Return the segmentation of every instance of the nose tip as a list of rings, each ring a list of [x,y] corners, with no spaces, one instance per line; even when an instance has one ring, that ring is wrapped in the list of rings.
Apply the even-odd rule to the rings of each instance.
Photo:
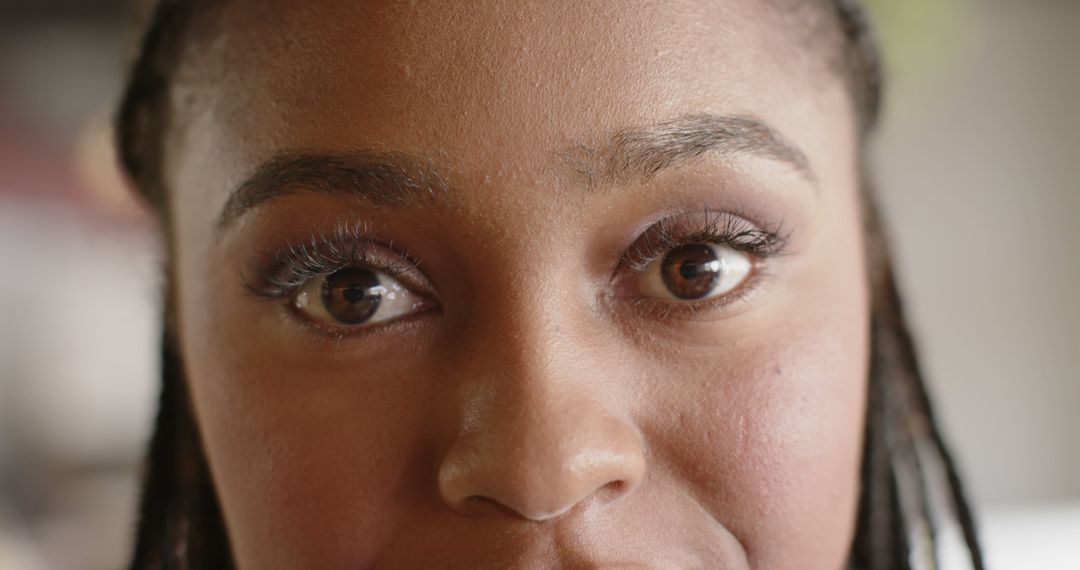
[[[559,517],[586,501],[593,500],[603,504],[611,503],[628,494],[640,484],[644,476],[646,464],[639,436],[632,427],[612,418],[594,416],[588,417],[550,419],[545,422],[527,422],[461,438],[451,447],[439,470],[439,491],[445,503],[456,512],[468,516],[482,516],[507,511],[530,521],[541,522]]]

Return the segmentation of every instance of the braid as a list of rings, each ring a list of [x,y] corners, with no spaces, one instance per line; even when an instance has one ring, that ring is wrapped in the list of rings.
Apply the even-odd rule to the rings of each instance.
[[[170,322],[174,296],[171,278],[167,284],[166,329],[162,337],[162,388],[154,431],[149,447],[140,501],[134,548],[130,566],[132,570],[185,570],[203,568],[228,569],[234,567],[224,523],[188,395],[182,363]],[[167,228],[169,223],[163,168],[166,133],[170,125],[170,85],[179,65],[186,38],[200,0],[160,0],[153,11],[115,119],[116,145],[121,166]]]
[[[936,526],[930,501],[934,462],[943,473],[950,506],[954,512],[975,570],[985,569],[974,520],[958,471],[935,419],[893,275],[882,222],[873,201],[872,185],[864,174],[863,193],[864,222],[872,297],[872,343],[866,443],[867,451],[864,457],[860,522],[853,552],[856,568],[908,570],[908,550],[895,551],[896,545],[905,544],[923,527],[926,531],[932,567],[936,569]],[[891,516],[900,518],[888,521],[878,513],[866,512],[886,503],[894,505]],[[906,492],[916,494],[906,499],[894,495]],[[898,484],[898,478],[908,478],[906,487]],[[883,448],[887,459],[878,456]]]
[[[226,570],[233,568],[229,545],[219,505],[202,448],[195,419],[187,393],[181,360],[173,342],[165,338],[162,351],[163,383],[155,431],[149,447],[148,465],[139,506],[138,528],[130,569],[135,570],[192,570],[206,568]]]
[[[115,119],[116,146],[121,165],[134,182],[138,191],[164,221],[167,207],[163,178],[164,149],[166,136],[170,123],[170,87],[172,79],[179,65],[190,22],[199,4],[198,0],[160,0],[153,12],[142,41]]]
[[[883,75],[877,41],[866,15],[858,0],[834,0],[837,17],[845,43],[843,51],[844,66],[843,73],[849,84],[862,133],[869,134],[877,124],[882,103]]]
[[[949,499],[976,570],[984,568],[972,512],[966,498],[956,466],[935,421],[895,285],[880,220],[873,205],[869,180],[864,176],[863,193],[864,219],[872,294],[871,357],[857,527],[851,550],[850,567],[865,570],[911,570],[913,542],[922,537],[928,542],[936,569],[935,541],[936,527],[931,505],[930,471],[936,461],[944,472]],[[233,568],[227,535],[185,386],[181,358],[171,334],[163,335],[163,392],[143,486],[132,569]],[[171,124],[170,90],[191,35],[195,15],[206,8],[209,0],[159,0],[144,34],[116,119],[116,142],[121,165],[167,228],[169,220],[163,169],[166,135]],[[876,41],[859,0],[823,0],[834,12],[842,37],[841,72],[848,85],[863,140],[867,138],[878,124],[884,82]]]

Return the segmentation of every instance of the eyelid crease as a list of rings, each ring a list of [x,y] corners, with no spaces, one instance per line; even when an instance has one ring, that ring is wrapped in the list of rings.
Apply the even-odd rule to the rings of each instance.
[[[627,252],[622,263],[634,272],[641,272],[651,263],[677,247],[697,243],[708,243],[727,246],[763,259],[780,254],[785,250],[791,235],[780,223],[774,227],[761,227],[735,214],[711,211],[707,208],[699,212],[689,212],[665,218],[646,229]]]
[[[337,225],[328,233],[313,232],[306,241],[287,243],[285,247],[276,251],[264,252],[254,264],[251,273],[254,279],[242,278],[245,289],[255,296],[271,299],[279,299],[290,296],[311,279],[337,271],[346,267],[362,266],[388,275],[408,287],[417,285],[416,275],[419,265],[408,253],[394,248],[393,241],[383,244],[371,235],[368,223],[342,223]],[[386,249],[392,253],[392,257],[384,256],[378,251]]]

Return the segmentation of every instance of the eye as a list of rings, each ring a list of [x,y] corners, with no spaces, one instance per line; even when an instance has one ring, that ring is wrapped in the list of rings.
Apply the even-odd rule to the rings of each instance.
[[[683,245],[673,248],[663,256],[650,262],[641,274],[638,289],[641,294],[651,298],[690,301],[719,297],[736,289],[748,279],[753,271],[754,261],[750,254],[719,244],[698,243]]]
[[[292,301],[294,308],[306,317],[317,322],[332,325],[353,327],[387,321],[403,316],[419,312],[429,307],[430,302],[411,291],[393,278],[383,273],[363,267],[348,267],[309,280],[296,293]]]

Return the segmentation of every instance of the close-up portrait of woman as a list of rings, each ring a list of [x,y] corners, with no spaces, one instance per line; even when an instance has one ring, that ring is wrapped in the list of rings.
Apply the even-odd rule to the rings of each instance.
[[[333,568],[676,568],[773,569],[908,568],[934,520],[929,486],[941,480],[965,530],[972,530],[960,488],[935,428],[898,305],[861,158],[876,117],[880,85],[873,39],[855,3],[835,0],[725,0],[635,3],[255,1],[164,1],[153,18],[119,114],[119,146],[126,170],[164,218],[169,243],[164,395],[146,478],[134,565],[139,568]]]
[[[157,403],[130,509],[126,564],[133,570],[229,569],[508,568],[798,570],[939,569],[945,536],[959,568],[985,569],[979,527],[963,476],[933,406],[903,309],[870,157],[888,84],[875,30],[858,0],[455,1],[399,0],[161,0],[147,9],[110,117],[116,153],[126,183],[152,213],[160,236],[159,323],[148,340],[161,355],[153,380]]]

